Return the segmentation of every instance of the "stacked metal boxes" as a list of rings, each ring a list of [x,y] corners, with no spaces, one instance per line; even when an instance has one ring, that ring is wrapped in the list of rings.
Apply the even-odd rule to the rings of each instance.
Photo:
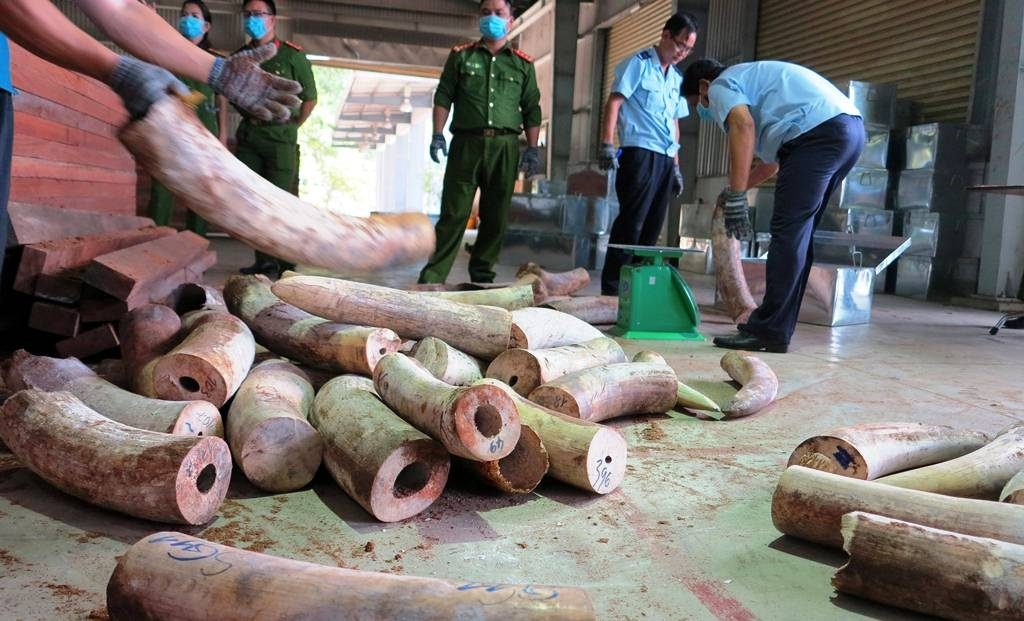
[[[865,146],[860,158],[841,185],[833,192],[820,224],[820,230],[844,232],[862,235],[891,236],[894,230],[894,212],[890,209],[894,177],[889,168],[893,160],[891,138],[897,117],[896,85],[851,80],[839,83],[837,87],[852,100],[862,114],[866,132]],[[831,245],[815,244],[816,261],[850,265],[876,265],[883,259],[883,253],[868,249],[853,252],[857,249]],[[874,285],[876,291],[885,290],[885,278],[877,278]]]
[[[591,271],[603,267],[611,225],[618,213],[618,202],[607,198],[560,194],[513,194],[502,254],[502,263],[516,264],[532,261],[543,265],[546,269],[558,271],[584,267]]]
[[[912,247],[898,263],[895,290],[898,295],[924,298],[938,289],[945,293],[970,295],[975,292],[980,258],[980,233],[982,224],[979,197],[970,204],[966,187],[980,181],[983,165],[969,165],[970,157],[980,150],[979,132],[971,126],[951,123],[930,123],[907,128],[905,143],[906,167],[901,171],[896,204],[902,234],[912,238]]]

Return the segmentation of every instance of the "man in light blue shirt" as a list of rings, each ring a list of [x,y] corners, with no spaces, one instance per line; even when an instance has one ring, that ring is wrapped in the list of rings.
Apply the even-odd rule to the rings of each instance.
[[[771,224],[771,241],[766,268],[766,287],[763,302],[740,327],[737,335],[714,338],[714,343],[720,347],[782,353],[787,351],[795,326],[813,258],[812,239],[830,196],[859,158],[865,142],[864,125],[857,107],[827,80],[806,67],[774,60],[743,63],[727,68],[713,59],[700,59],[686,70],[683,89],[687,100],[702,119],[713,122],[729,135],[729,185],[718,198],[724,210],[726,234],[739,240],[751,235],[746,191],[778,173]],[[752,168],[755,154],[762,162]]]
[[[621,210],[610,231],[609,243],[652,246],[656,244],[665,220],[669,199],[682,193],[683,181],[678,164],[678,120],[688,116],[688,106],[681,93],[682,77],[675,65],[687,57],[696,43],[697,29],[695,19],[688,13],[677,13],[667,20],[658,43],[631,56],[617,66],[609,100],[605,106],[599,164],[603,170],[618,169],[615,188]],[[626,257],[623,251],[609,247],[602,273],[602,294],[618,295],[619,273]],[[611,141],[618,128],[621,156]]]

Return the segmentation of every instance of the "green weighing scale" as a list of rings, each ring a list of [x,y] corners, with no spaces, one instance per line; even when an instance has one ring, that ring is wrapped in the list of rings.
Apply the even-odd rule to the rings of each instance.
[[[615,244],[609,244],[608,248],[615,248],[632,253],[634,257],[640,257],[643,263],[622,265],[620,272],[619,301],[617,324],[610,330],[611,334],[631,339],[672,340],[705,340],[696,328],[700,323],[700,313],[692,291],[674,267],[665,264],[663,260],[681,257],[686,251],[680,248]]]

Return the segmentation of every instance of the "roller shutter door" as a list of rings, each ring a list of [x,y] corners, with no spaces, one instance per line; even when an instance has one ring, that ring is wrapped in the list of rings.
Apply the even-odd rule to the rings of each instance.
[[[967,118],[973,80],[982,4],[980,0],[867,0],[860,2],[837,0],[760,0],[756,58],[785,60],[808,66],[835,82],[850,79],[897,84],[899,98],[920,102],[925,120],[965,122]]]

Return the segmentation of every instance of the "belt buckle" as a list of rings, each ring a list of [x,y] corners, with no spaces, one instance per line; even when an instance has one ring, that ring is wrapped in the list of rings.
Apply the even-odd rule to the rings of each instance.
[[[497,130],[496,130],[492,128],[487,128],[482,130],[482,134],[481,135],[485,137],[495,137],[497,134]]]

